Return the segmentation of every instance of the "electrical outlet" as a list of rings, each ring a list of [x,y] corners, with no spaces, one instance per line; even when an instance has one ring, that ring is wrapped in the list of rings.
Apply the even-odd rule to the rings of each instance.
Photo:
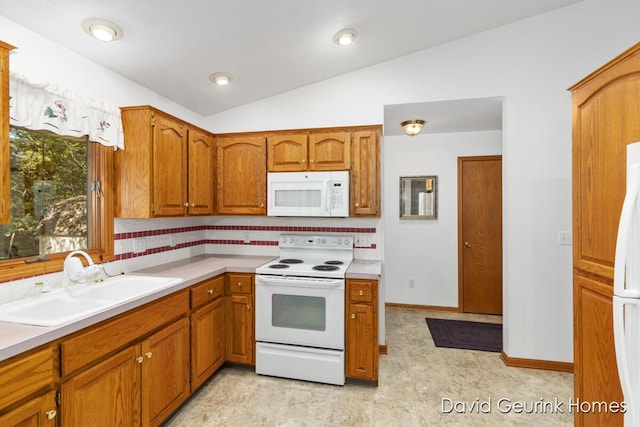
[[[146,252],[147,248],[146,239],[144,238],[138,238],[133,240],[133,249],[134,253],[141,253]]]
[[[559,231],[558,234],[558,245],[572,245],[572,232],[570,231]]]
[[[355,247],[360,248],[367,248],[371,247],[371,242],[370,237],[366,236],[356,236],[355,239]]]
[[[409,282],[409,288],[415,288],[415,284],[414,279],[410,279]]]
[[[175,247],[176,245],[176,239],[174,235],[172,234],[170,234],[169,237],[169,246],[171,247]]]
[[[247,233],[246,231],[243,235],[244,243],[250,243],[251,241],[249,235],[248,231]]]

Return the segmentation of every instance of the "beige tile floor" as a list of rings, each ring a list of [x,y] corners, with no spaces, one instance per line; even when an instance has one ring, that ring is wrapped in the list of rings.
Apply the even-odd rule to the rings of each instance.
[[[248,369],[236,367],[225,367],[216,374],[167,422],[167,427],[228,426],[559,426],[573,424],[573,417],[567,406],[573,393],[573,375],[568,373],[506,367],[496,353],[440,348],[435,348],[424,318],[435,317],[500,322],[500,317],[389,308],[386,313],[386,341],[389,354],[381,355],[379,387],[349,382],[343,387],[261,376]],[[514,409],[519,403],[526,408],[521,411]],[[465,406],[475,408],[463,412]],[[554,409],[556,402],[561,411]]]

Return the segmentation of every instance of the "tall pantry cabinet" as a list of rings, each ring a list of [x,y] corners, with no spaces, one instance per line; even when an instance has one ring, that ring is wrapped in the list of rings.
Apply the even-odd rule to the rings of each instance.
[[[624,197],[626,181],[626,145],[640,140],[640,42],[570,88],[573,96],[573,217],[574,353],[574,375],[575,399],[584,402],[622,402],[623,398],[618,377],[614,343],[612,306],[613,288],[613,272],[617,226]],[[607,411],[575,412],[575,426],[623,426],[623,415]]]

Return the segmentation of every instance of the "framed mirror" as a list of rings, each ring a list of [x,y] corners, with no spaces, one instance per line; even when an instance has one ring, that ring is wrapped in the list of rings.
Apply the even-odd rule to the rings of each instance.
[[[400,219],[437,219],[437,176],[433,175],[429,176],[410,176],[400,177]]]

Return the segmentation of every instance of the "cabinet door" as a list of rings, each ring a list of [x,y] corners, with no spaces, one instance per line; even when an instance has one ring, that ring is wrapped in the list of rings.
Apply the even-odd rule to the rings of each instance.
[[[378,129],[377,131],[359,131],[354,133],[351,149],[353,163],[350,176],[351,182],[350,188],[351,198],[351,216],[380,216],[380,133]]]
[[[224,298],[221,297],[194,312],[191,317],[191,391],[196,389],[214,373],[225,362],[225,339],[226,341],[225,328]]]
[[[346,170],[350,169],[350,152],[351,134],[348,132],[334,132],[332,133],[313,133],[309,135],[309,170],[321,171],[338,170]]]
[[[183,318],[154,334],[141,344],[141,355],[144,359],[142,366],[142,426],[157,426],[176,409],[189,396],[189,328],[187,319]]]
[[[254,351],[255,343],[254,336],[253,305],[253,295],[235,294],[227,297],[227,311],[226,322],[227,327],[226,336],[226,359],[231,362],[251,365],[255,364],[254,359]]]
[[[138,361],[138,346],[132,346],[109,358],[95,366],[80,373],[62,384],[61,389],[62,398],[60,411],[61,421],[61,426],[123,427],[140,425],[140,400],[139,396],[141,365]]]
[[[216,193],[218,214],[231,214],[262,215],[266,214],[266,143],[264,137],[234,137],[232,138],[222,138],[217,141],[217,189]]]
[[[377,378],[377,331],[374,307],[370,304],[354,304],[348,304],[347,335],[347,346],[349,350],[347,353],[347,370],[346,375],[351,378],[370,379]]]
[[[307,133],[302,134],[286,134],[269,136],[267,142],[268,166],[268,171],[278,172],[295,171],[303,171],[307,169],[308,156],[307,149]]]
[[[213,215],[213,210],[214,166],[215,151],[214,140],[212,136],[206,132],[191,128],[188,137],[188,199],[189,203],[188,210],[189,215]]]
[[[162,115],[156,114],[153,132],[153,172],[154,216],[178,216],[186,214],[187,194],[187,127],[184,123],[176,121]]]
[[[9,164],[10,160],[9,139],[9,51],[14,47],[0,41],[0,224],[6,224],[10,222],[10,169]]]
[[[57,420],[57,413],[55,399],[55,391],[50,393],[37,397],[9,412],[0,416],[0,426],[7,427],[55,427]]]

